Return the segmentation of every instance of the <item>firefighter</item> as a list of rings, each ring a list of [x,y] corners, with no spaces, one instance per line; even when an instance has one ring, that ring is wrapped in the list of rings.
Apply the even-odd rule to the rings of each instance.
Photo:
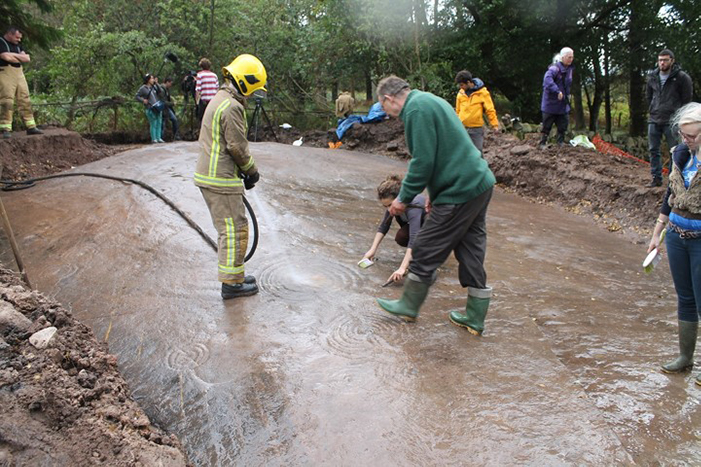
[[[0,39],[0,129],[3,134],[3,139],[11,138],[13,109],[15,99],[26,126],[28,135],[36,135],[44,133],[36,127],[31,105],[28,86],[23,71],[22,63],[30,63],[30,55],[26,53],[20,44],[23,34],[18,28],[11,25]]]
[[[248,225],[243,202],[244,187],[248,190],[252,189],[259,180],[259,174],[253,158],[249,153],[244,105],[246,98],[259,89],[265,91],[267,76],[264,66],[256,56],[245,54],[239,56],[222,69],[224,82],[205,110],[199,136],[201,149],[194,176],[195,183],[200,189],[210,212],[215,227],[218,233],[218,278],[222,284],[221,293],[223,300],[256,294],[258,290],[255,278],[244,274],[244,262],[248,241]]]

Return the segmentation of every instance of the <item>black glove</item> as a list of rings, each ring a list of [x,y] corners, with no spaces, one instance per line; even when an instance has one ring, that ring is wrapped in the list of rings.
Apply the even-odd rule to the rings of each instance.
[[[255,184],[258,182],[260,177],[259,172],[256,172],[250,175],[244,175],[243,178],[244,185],[246,189],[246,190],[250,190],[254,188]]]

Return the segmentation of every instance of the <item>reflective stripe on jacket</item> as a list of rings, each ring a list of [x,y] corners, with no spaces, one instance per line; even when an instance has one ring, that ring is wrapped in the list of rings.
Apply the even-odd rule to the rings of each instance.
[[[254,160],[249,153],[247,137],[247,127],[243,97],[232,87],[224,84],[207,106],[202,122],[199,139],[201,149],[194,176],[195,185],[223,193],[243,193],[243,183],[239,173],[250,175],[257,171]]]
[[[468,95],[461,88],[456,98],[456,112],[465,127],[470,128],[481,128],[484,124],[483,114],[486,113],[490,124],[493,128],[498,128],[498,121],[496,112],[489,91],[484,87],[474,91]]]

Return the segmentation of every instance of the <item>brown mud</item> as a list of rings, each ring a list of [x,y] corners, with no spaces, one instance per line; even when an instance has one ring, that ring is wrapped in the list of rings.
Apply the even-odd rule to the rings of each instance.
[[[11,270],[0,269],[0,408],[0,466],[33,465],[143,465],[185,466],[186,459],[179,441],[151,424],[148,418],[131,397],[129,388],[118,370],[116,357],[108,353],[107,346],[98,342],[90,329],[73,318],[72,313],[57,303],[26,287]],[[57,329],[45,348],[37,348],[30,341],[33,334],[45,329]]]
[[[2,178],[8,180],[14,180],[38,177],[56,173],[94,161],[104,158],[126,149],[132,145],[108,146],[84,138],[78,133],[60,128],[46,128],[43,135],[27,135],[22,131],[13,132],[12,138],[0,141],[0,162],[2,169]]]

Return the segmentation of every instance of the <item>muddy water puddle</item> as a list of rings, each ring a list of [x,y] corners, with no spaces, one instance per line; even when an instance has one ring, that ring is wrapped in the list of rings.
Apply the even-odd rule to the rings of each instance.
[[[675,295],[665,262],[649,277],[640,269],[644,249],[558,208],[532,204],[497,190],[489,211],[488,275],[495,292],[484,337],[477,338],[448,323],[447,312],[465,306],[465,292],[458,284],[455,260],[447,261],[416,323],[405,323],[380,311],[373,298],[400,296],[401,287],[379,287],[400,263],[404,253],[389,237],[383,242],[376,265],[364,271],[355,265],[369,247],[383,212],[373,191],[385,174],[404,172],[406,163],[370,155],[259,143],[251,147],[263,178],[249,196],[260,226],[260,243],[246,271],[257,276],[261,292],[256,296],[225,302],[219,297],[215,253],[195,232],[151,194],[131,185],[95,179],[68,178],[46,182],[30,190],[3,195],[34,286],[65,304],[111,347],[134,394],[153,421],[179,436],[196,465],[489,465],[506,464],[581,465],[701,463],[701,390],[690,375],[670,376],[659,373],[656,367],[676,353]],[[206,206],[190,178],[196,156],[197,144],[182,143],[134,150],[80,168],[91,171],[145,180],[167,195],[214,237]]]

